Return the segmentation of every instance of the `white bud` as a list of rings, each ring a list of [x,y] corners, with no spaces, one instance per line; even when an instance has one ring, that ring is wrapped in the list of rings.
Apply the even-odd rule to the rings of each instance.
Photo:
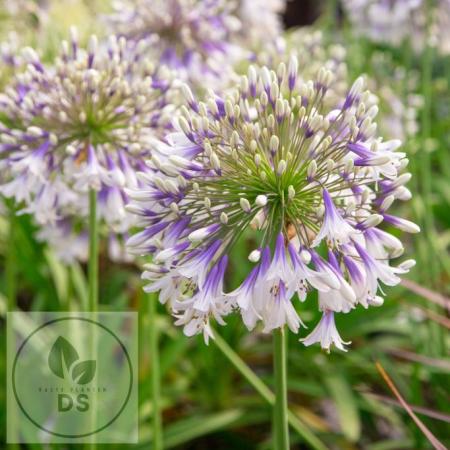
[[[269,147],[271,152],[274,153],[278,151],[279,145],[279,140],[278,136],[274,135],[272,135],[270,139]]]
[[[415,234],[420,232],[420,227],[416,224],[408,220],[400,218],[396,218],[396,222],[394,226],[401,230],[406,232],[409,233]]]
[[[369,300],[368,299],[368,303],[372,306],[379,307],[383,305],[384,303],[384,298],[380,296],[377,296],[373,298]]]
[[[401,175],[393,182],[393,186],[396,187],[402,186],[408,182],[409,182],[412,177],[412,174],[410,173],[405,173]]]
[[[191,132],[190,127],[187,121],[184,117],[179,117],[178,119],[178,123],[185,135],[189,135]]]
[[[345,173],[349,174],[350,173],[353,171],[354,167],[354,160],[352,159],[350,159],[346,161],[345,166]]]
[[[66,148],[66,152],[67,154],[72,156],[76,154],[77,152],[77,151],[76,147],[72,145],[68,145]]]
[[[296,78],[297,78],[298,68],[298,60],[296,56],[295,55],[291,55],[289,59],[288,66],[288,76],[289,86],[291,90],[295,84]]]
[[[304,264],[309,264],[311,260],[311,254],[306,250],[302,250],[300,253],[300,258]]]
[[[262,207],[266,206],[267,202],[268,201],[267,196],[263,195],[258,195],[255,200],[255,203],[258,207]]]
[[[403,186],[402,186],[398,188],[394,191],[394,193],[396,198],[402,201],[407,201],[411,199],[412,198],[412,194],[410,190]]]
[[[195,101],[191,90],[188,85],[183,83],[181,86],[181,90],[183,95],[188,103],[188,104],[192,104],[196,102]]]
[[[278,164],[277,170],[277,174],[280,176],[285,172],[287,165],[285,160],[280,160]]]
[[[219,169],[220,171],[220,161],[216,153],[213,152],[210,157],[211,164],[214,170],[218,171]]]
[[[225,111],[227,116],[231,119],[235,118],[234,117],[234,109],[232,104],[230,100],[228,98],[225,102]]]
[[[399,268],[405,271],[408,271],[416,265],[416,261],[413,259],[409,259],[399,264],[398,268]]]
[[[307,175],[309,179],[313,179],[315,177],[317,170],[317,164],[316,160],[313,159],[309,164],[307,170]]]
[[[223,211],[220,215],[220,221],[221,223],[226,225],[228,222],[228,215],[224,212]]]
[[[240,205],[244,212],[249,213],[251,212],[251,206],[249,202],[246,198],[240,198]]]
[[[254,66],[250,66],[248,70],[248,77],[250,85],[256,85],[257,79],[257,75]]]
[[[380,207],[381,211],[385,211],[390,208],[395,200],[395,197],[392,195],[388,195],[383,201]]]
[[[261,252],[258,250],[254,250],[249,254],[248,258],[251,262],[255,263],[259,261],[261,256]]]
[[[43,136],[44,133],[42,129],[36,126],[31,126],[27,128],[27,133],[35,137],[39,137]]]
[[[188,235],[188,239],[192,242],[196,242],[204,240],[210,233],[210,227],[204,227],[199,229],[192,232]]]
[[[361,223],[360,225],[365,228],[370,228],[375,227],[380,224],[383,220],[383,216],[379,214],[372,214],[362,222]]]
[[[296,194],[294,187],[291,185],[289,185],[288,188],[288,198],[291,202],[295,197],[295,193]]]

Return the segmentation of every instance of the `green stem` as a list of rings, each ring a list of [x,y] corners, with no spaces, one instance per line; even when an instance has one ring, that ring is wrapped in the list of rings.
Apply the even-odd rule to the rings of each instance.
[[[423,208],[420,222],[423,227],[423,232],[428,245],[421,248],[421,260],[427,264],[428,269],[425,273],[427,277],[426,281],[430,287],[434,288],[439,274],[439,261],[435,256],[435,226],[432,201],[432,182],[433,178],[431,160],[431,155],[427,144],[432,135],[432,106],[433,98],[432,83],[434,56],[434,52],[428,41],[432,19],[431,17],[432,5],[430,0],[428,0],[426,45],[422,57],[422,93],[424,101],[421,120],[422,143],[422,149],[419,171],[422,188]],[[430,351],[433,355],[438,356],[443,354],[443,336],[442,331],[438,325],[432,322],[429,326],[430,338]],[[434,305],[432,309],[437,310]]]
[[[15,239],[15,231],[16,223],[15,210],[11,205],[10,209],[9,228],[7,260],[6,266],[7,298],[7,310],[12,311],[16,309],[16,292],[17,288],[16,279],[16,262],[15,247],[14,243]]]
[[[287,397],[287,380],[286,341],[285,330],[282,328],[274,330],[273,335],[273,345],[275,389],[275,399],[273,425],[274,423],[274,448],[277,450],[289,450],[288,410]]]
[[[98,233],[97,206],[97,192],[90,188],[89,195],[89,251],[88,274],[88,307],[90,312],[95,313],[98,311],[98,280],[99,268],[98,257],[99,259],[98,242],[99,238]],[[91,426],[95,428],[96,418],[97,413],[96,408],[97,403],[95,396],[92,399],[90,419]],[[92,335],[90,344],[93,348],[95,353],[96,339],[95,335]],[[96,442],[91,442],[88,446],[91,450],[96,450]]]
[[[6,275],[7,291],[7,311],[11,312],[17,309],[17,304],[16,300],[17,292],[17,272],[15,238],[16,217],[14,207],[10,205],[9,216],[9,233],[7,247]],[[16,440],[17,436],[17,425],[18,421],[17,408],[12,408],[9,419],[10,419],[9,431],[11,440]],[[11,326],[10,331],[9,339],[7,339],[7,350],[11,356],[12,355],[15,347],[15,331]],[[13,443],[8,446],[12,450],[18,449],[20,445]]]
[[[92,189],[89,192],[89,254],[88,277],[88,302],[89,310],[93,312],[98,311],[98,232],[97,209],[97,192]]]
[[[252,370],[216,331],[214,334],[214,342],[222,353],[233,365],[240,373],[261,396],[270,406],[275,406],[275,395],[267,386]],[[319,440],[298,418],[293,412],[288,411],[288,421],[291,427],[309,444],[311,449],[316,450],[327,450],[326,445]]]
[[[148,315],[148,332],[150,351],[152,372],[151,381],[151,392],[153,404],[153,419],[152,423],[153,427],[153,450],[163,450],[162,418],[161,411],[161,399],[160,366],[158,342],[158,333],[156,321],[157,315],[157,304],[158,300],[157,295],[154,294],[149,296]]]

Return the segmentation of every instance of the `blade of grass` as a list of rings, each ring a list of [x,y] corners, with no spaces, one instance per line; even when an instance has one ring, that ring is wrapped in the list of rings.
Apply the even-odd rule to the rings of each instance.
[[[427,300],[446,309],[450,312],[450,298],[447,297],[439,293],[425,287],[411,280],[405,279],[400,283],[405,287],[416,294],[423,297]]]
[[[325,383],[335,403],[338,414],[340,426],[345,437],[351,441],[356,442],[359,440],[361,432],[361,423],[358,409],[352,388],[345,376],[338,374],[327,374],[324,378]]]
[[[228,427],[236,423],[245,416],[245,411],[237,409],[224,411],[216,414],[210,414],[206,416],[197,416],[188,418],[175,423],[167,427],[164,434],[164,448],[167,449],[182,445],[195,439],[201,437]],[[149,449],[148,442],[142,442],[141,445],[136,446],[137,450],[141,449],[145,450]]]
[[[382,366],[379,361],[376,361],[375,364],[378,371],[386,383],[401,405],[406,411],[411,418],[417,426],[422,432],[429,441],[432,446],[437,450],[446,450],[446,448],[431,432],[425,425],[416,415],[412,409],[399,392],[391,379]]]
[[[419,406],[414,405],[410,405],[410,408],[415,412],[424,416],[440,421],[447,423],[450,423],[450,415],[444,413]],[[395,406],[401,408],[402,406],[399,402],[389,397],[369,392],[364,394],[380,401],[387,404]]]

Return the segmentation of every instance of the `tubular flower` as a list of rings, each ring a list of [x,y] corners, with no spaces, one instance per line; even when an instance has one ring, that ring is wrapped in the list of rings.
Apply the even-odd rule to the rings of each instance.
[[[114,3],[114,13],[108,18],[112,31],[131,40],[138,40],[149,37],[154,41],[149,47],[149,51],[154,53],[156,58],[171,68],[177,70],[179,76],[199,87],[223,82],[227,83],[232,73],[230,64],[230,60],[237,49],[229,44],[231,35],[240,29],[240,22],[233,13],[233,4],[223,0],[122,0]]]
[[[87,216],[87,189],[98,190],[98,212],[101,219],[116,231],[128,230],[132,216],[125,211],[125,188],[137,187],[140,183],[135,174],[136,170],[147,171],[144,160],[149,157],[151,144],[170,124],[168,104],[172,83],[163,69],[156,70],[144,60],[142,45],[128,44],[124,38],[112,38],[104,48],[98,50],[96,38],[91,37],[88,49],[79,48],[74,32],[71,43],[63,42],[62,50],[53,67],[46,67],[32,49],[26,49],[24,56],[28,64],[25,72],[18,75],[0,97],[1,122],[0,165],[9,175],[9,179],[0,189],[4,195],[24,204],[23,212],[33,213],[38,223],[55,223],[69,214]]]
[[[365,307],[382,304],[378,286],[379,282],[389,285],[399,283],[399,274],[407,272],[413,262],[406,262],[397,267],[389,266],[389,260],[400,255],[403,249],[399,240],[377,227],[384,221],[405,231],[418,232],[417,228],[410,222],[386,213],[396,198],[402,199],[409,174],[399,175],[407,163],[397,141],[384,141],[376,135],[375,110],[364,105],[370,95],[364,88],[364,79],[357,79],[340,103],[340,108],[331,109],[324,100],[332,80],[332,73],[324,68],[313,81],[299,82],[296,60],[292,59],[287,67],[282,63],[273,71],[265,67],[258,69],[252,66],[238,88],[224,98],[212,95],[203,102],[197,102],[185,88],[188,106],[182,109],[178,132],[170,135],[159,147],[160,162],[149,162],[154,171],[146,177],[146,187],[128,192],[132,201],[128,208],[137,214],[144,229],[127,241],[131,251],[140,254],[153,254],[153,260],[142,277],[149,281],[147,291],[159,291],[187,335],[203,332],[207,340],[211,335],[211,318],[223,325],[225,316],[235,310],[239,311],[246,326],[251,329],[261,322],[265,333],[287,325],[295,334],[302,325],[294,300],[295,293],[303,303],[311,289],[319,291],[319,309],[325,314],[322,322],[304,343],[320,342],[325,349],[332,343],[343,349],[343,344],[334,325],[334,313],[349,312],[360,303]],[[248,256],[255,266],[237,289],[227,293],[224,287],[224,276],[228,258],[243,232],[252,233],[258,247]]]

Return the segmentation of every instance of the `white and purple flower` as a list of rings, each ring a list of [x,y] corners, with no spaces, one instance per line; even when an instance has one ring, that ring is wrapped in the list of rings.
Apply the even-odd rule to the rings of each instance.
[[[97,191],[98,217],[114,233],[125,234],[136,218],[124,209],[127,202],[126,188],[138,188],[142,184],[136,176],[136,171],[150,172],[144,161],[151,156],[152,143],[163,137],[166,130],[171,128],[171,73],[162,66],[156,70],[145,57],[142,43],[128,43],[124,38],[112,38],[103,46],[98,48],[96,38],[92,37],[87,49],[80,47],[73,31],[71,42],[63,42],[61,52],[52,66],[45,65],[31,47],[23,51],[27,66],[23,73],[19,71],[11,83],[0,96],[0,128],[2,136],[0,146],[0,166],[5,175],[0,191],[6,196],[14,198],[21,206],[23,212],[32,213],[39,224],[50,224],[55,229],[68,218],[81,219],[78,228],[83,229],[83,221],[88,212],[88,189]]]
[[[211,318],[223,325],[225,316],[238,310],[249,330],[261,323],[264,333],[287,326],[296,334],[302,325],[295,293],[301,302],[307,301],[309,290],[317,290],[322,319],[316,329],[303,341],[307,345],[318,342],[327,350],[332,344],[343,350],[344,344],[336,329],[333,314],[349,312],[360,304],[365,307],[381,304],[380,282],[389,286],[400,282],[398,275],[407,272],[410,262],[391,268],[389,260],[402,254],[401,242],[379,227],[384,221],[410,233],[419,231],[412,223],[386,213],[396,198],[393,193],[409,179],[400,173],[407,163],[397,141],[384,141],[376,134],[375,109],[366,107],[370,94],[364,90],[364,80],[358,79],[342,99],[331,108],[326,98],[334,77],[328,69],[322,69],[315,80],[303,81],[297,72],[298,63],[293,57],[288,65],[281,63],[276,69],[251,67],[236,90],[223,97],[212,94],[202,102],[195,99],[189,89],[185,88],[186,104],[178,121],[178,132],[167,136],[164,144],[159,146],[158,158],[146,163],[154,170],[141,177],[144,187],[127,191],[132,201],[129,206],[145,229],[129,240],[130,251],[154,256],[150,271],[143,273],[150,290],[159,290],[187,335],[203,332],[206,340],[212,336]],[[255,265],[240,286],[230,292],[226,292],[226,263],[243,232],[252,233],[257,246],[248,257]],[[167,240],[171,244],[166,248],[162,243]]]

